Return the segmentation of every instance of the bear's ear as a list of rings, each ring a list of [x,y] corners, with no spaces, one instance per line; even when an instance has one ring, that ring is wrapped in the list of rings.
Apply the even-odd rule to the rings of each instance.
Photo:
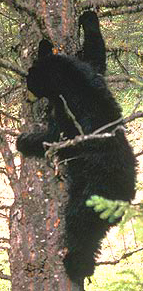
[[[38,59],[44,58],[46,55],[51,54],[52,54],[52,52],[53,44],[49,41],[46,39],[42,39],[39,44],[38,55]]]
[[[92,31],[93,29],[93,33],[95,31],[96,33],[96,31],[99,27],[99,22],[97,14],[93,11],[85,11],[79,18],[79,29],[82,24],[84,30],[85,29],[90,29]]]

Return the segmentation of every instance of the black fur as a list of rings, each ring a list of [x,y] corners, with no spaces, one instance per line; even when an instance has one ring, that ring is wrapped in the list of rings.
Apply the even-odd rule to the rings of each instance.
[[[86,11],[80,16],[79,21],[79,29],[82,25],[84,32],[84,41],[82,50],[79,52],[77,54],[80,59],[89,63],[90,63],[96,72],[96,73],[100,73],[104,75],[106,70],[106,50],[104,41],[100,30],[99,21],[97,15],[94,11]]]
[[[107,220],[103,220],[99,218],[99,214],[94,212],[93,208],[86,208],[85,201],[93,195],[99,195],[109,199],[129,201],[134,198],[135,168],[135,163],[134,156],[123,131],[118,131],[114,137],[86,142],[75,147],[59,151],[59,158],[62,160],[66,158],[76,158],[69,160],[66,167],[69,198],[68,205],[65,212],[66,220],[66,245],[69,249],[64,261],[67,273],[72,280],[76,281],[92,274],[94,270],[95,259],[94,258],[98,253],[100,246],[100,241],[105,235],[110,226]],[[103,77],[95,72],[90,65],[75,58],[60,55],[44,54],[43,59],[39,50],[40,59],[30,68],[27,80],[28,89],[39,98],[46,96],[55,109],[55,127],[44,133],[37,133],[23,134],[18,137],[17,144],[17,149],[22,152],[25,156],[31,156],[44,157],[43,141],[57,141],[61,132],[63,132],[65,137],[72,138],[79,134],[78,130],[75,126],[72,119],[70,119],[59,96],[61,93],[66,101],[69,108],[82,128],[85,134],[91,133],[98,128],[121,117],[121,111],[119,106],[113,98],[111,93],[107,87]],[[111,128],[107,130],[111,132]]]
[[[38,59],[43,58],[43,56],[48,54],[52,54],[53,44],[49,41],[48,41],[45,39],[44,39],[39,43],[38,58]]]

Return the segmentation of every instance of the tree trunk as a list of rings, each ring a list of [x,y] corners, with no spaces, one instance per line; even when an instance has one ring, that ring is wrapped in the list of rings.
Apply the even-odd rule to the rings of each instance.
[[[64,228],[65,224],[64,215],[64,209],[66,205],[68,197],[64,183],[58,181],[53,170],[48,167],[45,159],[25,159],[21,156],[19,159],[20,163],[20,167],[17,172],[12,154],[6,142],[2,152],[7,165],[10,182],[14,193],[15,201],[11,209],[10,220],[10,242],[11,246],[10,253],[10,264],[12,279],[12,291],[26,290],[36,291],[56,290],[61,291],[65,290],[70,291],[83,291],[83,281],[76,285],[71,282],[67,276],[62,262],[67,250],[64,245]],[[67,53],[74,53],[76,46],[75,13],[73,3],[75,1],[64,0],[38,1],[34,0],[24,1],[16,1],[8,0],[8,4],[13,4],[14,8],[21,14],[21,26],[20,30],[21,38],[21,59],[22,67],[26,72],[36,55],[38,45],[40,40],[45,36],[50,37],[56,47],[60,47]],[[36,105],[32,105],[26,103],[27,91],[23,89],[22,112],[22,117],[25,124],[22,126],[21,131],[27,131],[35,121],[43,122],[43,116],[38,116]],[[7,159],[7,151],[10,155]]]

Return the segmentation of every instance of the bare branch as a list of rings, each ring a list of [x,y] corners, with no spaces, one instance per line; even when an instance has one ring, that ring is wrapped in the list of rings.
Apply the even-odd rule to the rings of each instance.
[[[137,78],[130,76],[130,79],[129,80],[135,84],[141,87],[142,89],[143,87],[143,82],[138,80]]]
[[[18,136],[19,135],[19,131],[17,130],[15,130],[8,128],[5,127],[5,128],[0,127],[0,133],[4,134],[8,134],[12,136]]]
[[[143,149],[142,151],[136,154],[135,153],[135,157],[140,157],[138,156],[143,155]]]
[[[10,16],[5,14],[1,12],[0,11],[0,15],[1,15],[6,18],[17,23],[19,23],[19,21],[15,18],[10,17]]]
[[[105,130],[106,129],[111,127],[117,124],[118,124],[123,121],[123,119],[121,116],[120,118],[103,126],[93,132],[94,136],[95,135]]]
[[[6,173],[5,168],[0,167],[0,173],[6,175],[7,177],[7,171]],[[1,209],[1,208],[0,207],[0,209]]]
[[[0,114],[4,115],[4,116],[8,117],[8,118],[18,122],[20,122],[20,120],[8,113],[3,111],[4,110],[0,110]]]
[[[6,209],[10,209],[10,206],[5,205],[1,205],[3,206],[0,206],[0,210]]]
[[[106,52],[111,53],[109,56],[112,55],[110,56],[115,55],[113,56],[120,55],[122,53],[130,53],[134,54],[139,57],[141,58],[143,56],[143,52],[139,50],[136,48],[134,49],[125,44],[121,44],[121,46],[119,45],[118,47],[114,47],[106,46]]]
[[[23,70],[19,67],[14,65],[7,61],[2,59],[1,57],[0,60],[0,67],[2,67],[6,69],[14,72],[23,77],[26,77],[27,76],[27,72]]]
[[[0,242],[3,243],[9,243],[10,241],[10,240],[4,237],[0,237]]]
[[[136,250],[132,251],[128,253],[122,254],[124,255],[120,256],[122,257],[116,260],[112,261],[96,262],[96,264],[95,262],[96,266],[103,265],[115,265],[119,263],[120,263],[120,261],[125,259],[131,256],[135,253],[139,252],[143,250],[143,246],[142,248],[140,248]]]
[[[3,274],[2,270],[1,272],[0,270],[0,279],[11,280],[11,276]]]
[[[91,7],[91,6],[95,9],[102,7],[105,7],[110,9],[105,12],[102,12],[98,14],[100,17],[115,16],[119,15],[136,13],[141,12],[143,9],[143,4],[142,6],[143,1],[141,0],[124,1],[120,0],[108,0],[110,1],[104,0],[86,0],[88,1],[83,1],[78,3],[79,10],[80,9],[84,9],[87,7]],[[111,10],[110,8],[115,8]]]
[[[100,7],[113,8],[117,8],[125,6],[127,7],[129,6],[138,5],[142,3],[143,3],[143,1],[141,0],[129,0],[131,1],[123,0],[107,0],[109,1],[105,0],[86,0],[82,1],[77,5],[84,8],[85,7],[89,7],[91,6],[96,7],[96,6]]]
[[[130,75],[128,71],[119,59],[117,54],[116,52],[114,56],[117,61],[123,72],[124,73],[125,73],[129,81],[139,86],[143,89],[143,82],[134,77]]]
[[[0,213],[0,218],[8,219],[8,216],[6,214]]]
[[[98,129],[91,134],[87,135],[81,135],[77,136],[73,139],[69,139],[65,141],[56,142],[52,143],[45,142],[43,143],[44,147],[50,147],[48,151],[46,153],[46,157],[52,158],[51,157],[55,151],[63,149],[70,147],[73,147],[80,143],[82,143],[91,140],[100,139],[104,139],[113,137],[116,135],[116,131],[119,130],[125,130],[123,126],[122,125],[118,125],[115,129],[110,132],[112,133],[105,132],[107,133],[99,134],[99,132],[100,132],[120,122],[121,122],[122,118],[119,118],[119,119],[104,126]]]
[[[43,37],[45,37],[50,39],[48,34],[47,29],[45,31],[46,26],[45,23],[44,18],[39,15],[37,15],[36,10],[32,8],[31,9],[25,5],[23,5],[19,4],[19,1],[13,0],[12,1],[12,3],[14,7],[17,11],[22,14],[24,12],[28,13],[26,14],[28,15],[34,19],[41,32],[41,35],[42,33]]]
[[[122,75],[124,76],[119,75],[121,76],[115,75],[113,76],[108,76],[104,78],[106,79],[108,83],[121,82],[130,82],[130,78],[127,76]]]
[[[135,113],[136,113],[136,111],[141,102],[143,98],[143,96],[141,96],[134,106],[134,108],[132,114]]]
[[[143,116],[143,112],[141,111],[139,111],[135,113],[134,112],[128,117],[127,117],[123,120],[125,124],[134,120],[137,118],[142,118]]]
[[[129,73],[125,67],[121,62],[118,57],[116,53],[114,56],[117,61],[123,72],[124,73],[128,76],[129,76]]]
[[[18,85],[10,87],[11,88],[7,88],[7,92],[6,90],[5,92],[1,94],[0,98],[4,98],[5,97],[13,91],[17,90],[17,89],[21,88],[21,84],[18,84]]]
[[[143,4],[138,4],[140,5],[136,5],[133,7],[129,7],[125,9],[124,8],[120,9],[116,9],[115,11],[115,9],[111,11],[111,10],[101,13],[103,14],[98,14],[102,17],[116,16],[120,15],[129,14],[138,13],[142,11],[143,11]]]
[[[117,130],[125,130],[123,126],[124,125],[120,125],[121,121],[124,124],[128,122],[132,121],[136,118],[140,118],[143,117],[143,112],[139,112],[141,111],[132,114],[128,117],[123,120],[122,117],[118,119],[113,122],[106,124],[108,125],[103,126],[95,131],[91,134],[87,135],[83,135],[77,136],[73,139],[69,139],[65,141],[56,142],[52,143],[44,142],[43,144],[45,148],[47,147],[49,148],[46,153],[46,157],[47,157],[51,158],[53,154],[59,150],[64,149],[69,147],[73,147],[80,143],[85,142],[90,140],[99,139],[110,138],[115,136]],[[100,133],[109,128],[117,124],[118,124],[119,124],[116,128],[111,131],[111,133],[107,132],[100,134]]]
[[[81,135],[84,135],[84,133],[81,126],[77,121],[74,115],[69,108],[65,99],[62,95],[59,95],[59,97],[63,102],[65,109],[65,110],[67,114],[72,120],[75,126],[78,130]]]

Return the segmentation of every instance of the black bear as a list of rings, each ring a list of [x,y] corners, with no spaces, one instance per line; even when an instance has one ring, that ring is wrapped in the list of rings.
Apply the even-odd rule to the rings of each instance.
[[[64,260],[66,271],[70,278],[76,282],[81,279],[92,274],[94,270],[95,260],[100,248],[100,243],[110,226],[109,221],[100,219],[99,213],[95,213],[93,209],[86,207],[86,200],[93,195],[98,195],[109,199],[129,201],[134,198],[135,192],[134,188],[135,182],[135,159],[131,148],[122,130],[117,130],[115,136],[107,138],[88,140],[75,146],[59,150],[58,155],[60,160],[66,159],[66,176],[68,188],[69,199],[67,207],[65,210],[66,223],[65,236],[65,243],[68,248],[68,252]],[[34,133],[24,133],[19,136],[17,140],[17,149],[26,156],[44,157],[43,141],[59,141],[60,133],[63,133],[65,138],[71,139],[80,134],[78,129],[72,119],[68,114],[62,99],[58,96],[62,95],[66,102],[68,107],[86,135],[105,125],[118,119],[121,117],[121,109],[114,99],[105,82],[103,77],[94,70],[90,64],[83,62],[77,58],[63,55],[53,55],[51,49],[45,54],[44,45],[44,41],[41,41],[39,46],[38,59],[29,70],[27,78],[27,84],[28,88],[33,94],[39,98],[46,97],[54,108],[56,126],[47,132]],[[115,125],[106,129],[106,132],[110,132],[117,126]],[[118,123],[122,125],[122,120]]]
[[[84,41],[82,50],[77,53],[77,56],[82,60],[87,62],[91,64],[94,69],[95,69],[96,73],[100,73],[104,75],[106,70],[106,53],[105,44],[100,30],[99,21],[97,15],[94,11],[85,11],[79,18],[79,30],[82,25],[84,32]]]

